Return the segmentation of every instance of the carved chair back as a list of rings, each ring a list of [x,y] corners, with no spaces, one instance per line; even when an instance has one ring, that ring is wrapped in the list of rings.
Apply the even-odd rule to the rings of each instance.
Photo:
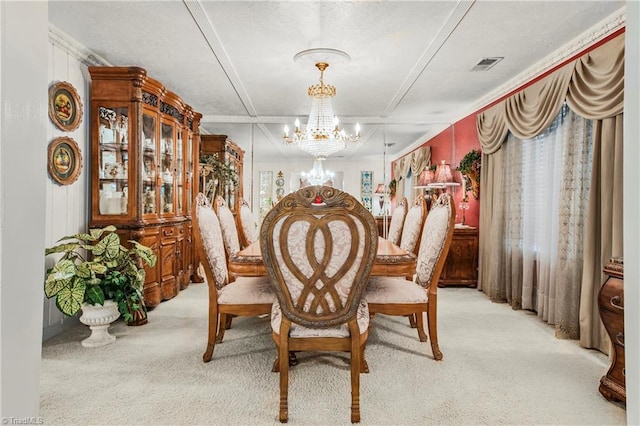
[[[433,203],[424,224],[424,226],[419,247],[416,270],[416,282],[424,288],[430,288],[434,293],[437,288],[437,282],[431,282],[438,280],[442,269],[446,260],[446,254],[452,239],[455,223],[455,208],[453,204],[453,200],[450,194],[444,193],[439,196],[437,200]]]
[[[388,233],[387,239],[393,243],[393,244],[400,245],[401,238],[404,224],[407,213],[407,206],[408,202],[406,197],[403,197],[401,201],[397,205],[391,217]]]
[[[284,316],[294,323],[310,328],[328,328],[344,324],[355,318],[377,252],[377,225],[371,213],[354,197],[335,188],[323,186],[308,186],[286,196],[266,215],[261,227],[260,240],[263,259]]]
[[[220,223],[206,196],[199,192],[196,197],[196,219],[194,222],[194,236],[196,240],[196,247],[202,259],[206,261],[204,267],[207,280],[209,286],[213,285],[218,289],[222,289],[228,282],[228,272],[225,251]]]
[[[419,246],[418,246],[427,214],[426,203],[424,196],[418,195],[414,200],[409,208],[404,222],[400,244],[401,248],[410,252],[417,254]]]
[[[253,243],[258,240],[258,224],[254,215],[249,205],[245,199],[241,199],[238,220],[239,224],[238,229],[240,232],[240,242],[243,248]]]
[[[214,203],[214,209],[219,219],[222,235],[227,256],[227,261],[229,256],[237,253],[240,249],[240,245],[239,236],[234,216],[230,209],[227,205],[225,199],[221,196],[217,196]]]

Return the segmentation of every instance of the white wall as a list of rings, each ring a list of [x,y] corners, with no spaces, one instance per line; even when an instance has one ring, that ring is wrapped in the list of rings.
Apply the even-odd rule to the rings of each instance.
[[[252,205],[252,209],[256,215],[258,211],[259,183],[259,171],[272,171],[274,181],[278,172],[282,170],[285,180],[285,194],[291,192],[292,176],[303,171],[310,171],[314,160],[310,157],[304,160],[281,162],[261,162],[254,160],[252,168],[250,160],[245,162],[244,169],[244,190],[245,198]],[[373,189],[384,180],[383,170],[384,166],[382,155],[378,158],[369,158],[365,160],[347,161],[337,158],[327,158],[323,165],[325,170],[343,173],[343,190],[360,199],[360,183],[361,171],[373,171]],[[273,189],[273,200],[276,200],[274,182]],[[387,170],[387,182],[389,173]],[[252,201],[249,200],[252,194]]]
[[[42,331],[42,313],[45,235],[45,187],[47,170],[46,163],[48,138],[47,129],[47,61],[48,6],[46,2],[1,2],[0,3],[0,93],[1,97],[0,126],[0,308],[1,347],[0,352],[0,414],[5,424],[12,419],[38,415],[40,366]]]
[[[45,241],[46,247],[52,246],[62,237],[85,231],[88,220],[88,203],[90,167],[89,114],[90,79],[87,70],[87,66],[61,46],[55,44],[50,40],[48,44],[48,85],[58,81],[67,81],[77,90],[83,105],[83,117],[79,127],[75,131],[69,132],[62,131],[49,120],[47,120],[47,141],[51,141],[57,137],[66,136],[76,141],[79,146],[82,157],[82,169],[78,180],[71,184],[62,186],[58,184],[48,176],[46,180],[46,192],[45,215],[46,224]],[[54,336],[70,326],[78,323],[77,318],[66,317],[56,308],[54,299],[46,299],[42,292],[44,301],[43,324],[43,341]],[[47,259],[46,266],[51,267],[54,259]]]

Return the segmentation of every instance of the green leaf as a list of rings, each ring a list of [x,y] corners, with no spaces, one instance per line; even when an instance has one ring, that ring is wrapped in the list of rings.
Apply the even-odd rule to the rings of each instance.
[[[97,243],[94,247],[93,251],[94,255],[102,256],[109,260],[114,259],[117,257],[120,251],[120,241],[119,236],[115,233],[110,233]]]
[[[138,241],[130,240],[130,242],[133,246],[133,249],[136,255],[142,259],[149,267],[154,267],[157,261],[157,256],[154,254],[152,249],[137,242]]]
[[[56,300],[56,304],[59,310],[64,314],[68,316],[73,316],[81,310],[81,305],[84,300],[86,286],[83,280],[76,278],[70,283],[70,285],[62,287],[57,294]]]
[[[45,250],[45,256],[50,254],[66,252],[71,252],[80,246],[80,244],[76,242],[74,243],[70,243],[60,244],[53,247],[47,248]]]
[[[101,287],[97,285],[93,285],[86,288],[85,296],[85,300],[89,303],[94,305],[97,304],[104,305],[105,296],[103,291]]]

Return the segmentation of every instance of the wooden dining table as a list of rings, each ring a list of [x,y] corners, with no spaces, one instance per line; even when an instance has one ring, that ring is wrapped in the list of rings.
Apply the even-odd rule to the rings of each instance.
[[[378,237],[378,246],[375,261],[371,272],[371,276],[386,276],[413,277],[416,270],[416,263],[417,259],[415,254],[402,249],[398,246],[381,237]],[[230,256],[228,265],[229,273],[232,278],[243,276],[255,277],[267,275],[266,268],[262,260],[259,240],[234,255]]]

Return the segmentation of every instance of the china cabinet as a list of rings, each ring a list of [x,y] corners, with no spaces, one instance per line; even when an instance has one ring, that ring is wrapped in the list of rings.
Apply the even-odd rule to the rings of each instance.
[[[91,86],[90,126],[91,130],[91,186],[90,227],[116,226],[123,243],[133,240],[152,248],[159,259],[154,269],[145,268],[144,298],[148,307],[154,307],[162,301],[173,297],[190,282],[195,271],[192,244],[191,218],[193,201],[193,183],[201,114],[197,113],[176,94],[168,90],[159,82],[149,77],[144,69],[137,67],[89,67]]]
[[[214,173],[214,188],[210,198],[214,199],[216,195],[222,195],[232,212],[236,218],[239,211],[241,200],[243,197],[243,167],[244,151],[226,135],[201,135],[200,150],[200,158],[202,163],[203,156],[213,156],[218,163],[213,167]]]

